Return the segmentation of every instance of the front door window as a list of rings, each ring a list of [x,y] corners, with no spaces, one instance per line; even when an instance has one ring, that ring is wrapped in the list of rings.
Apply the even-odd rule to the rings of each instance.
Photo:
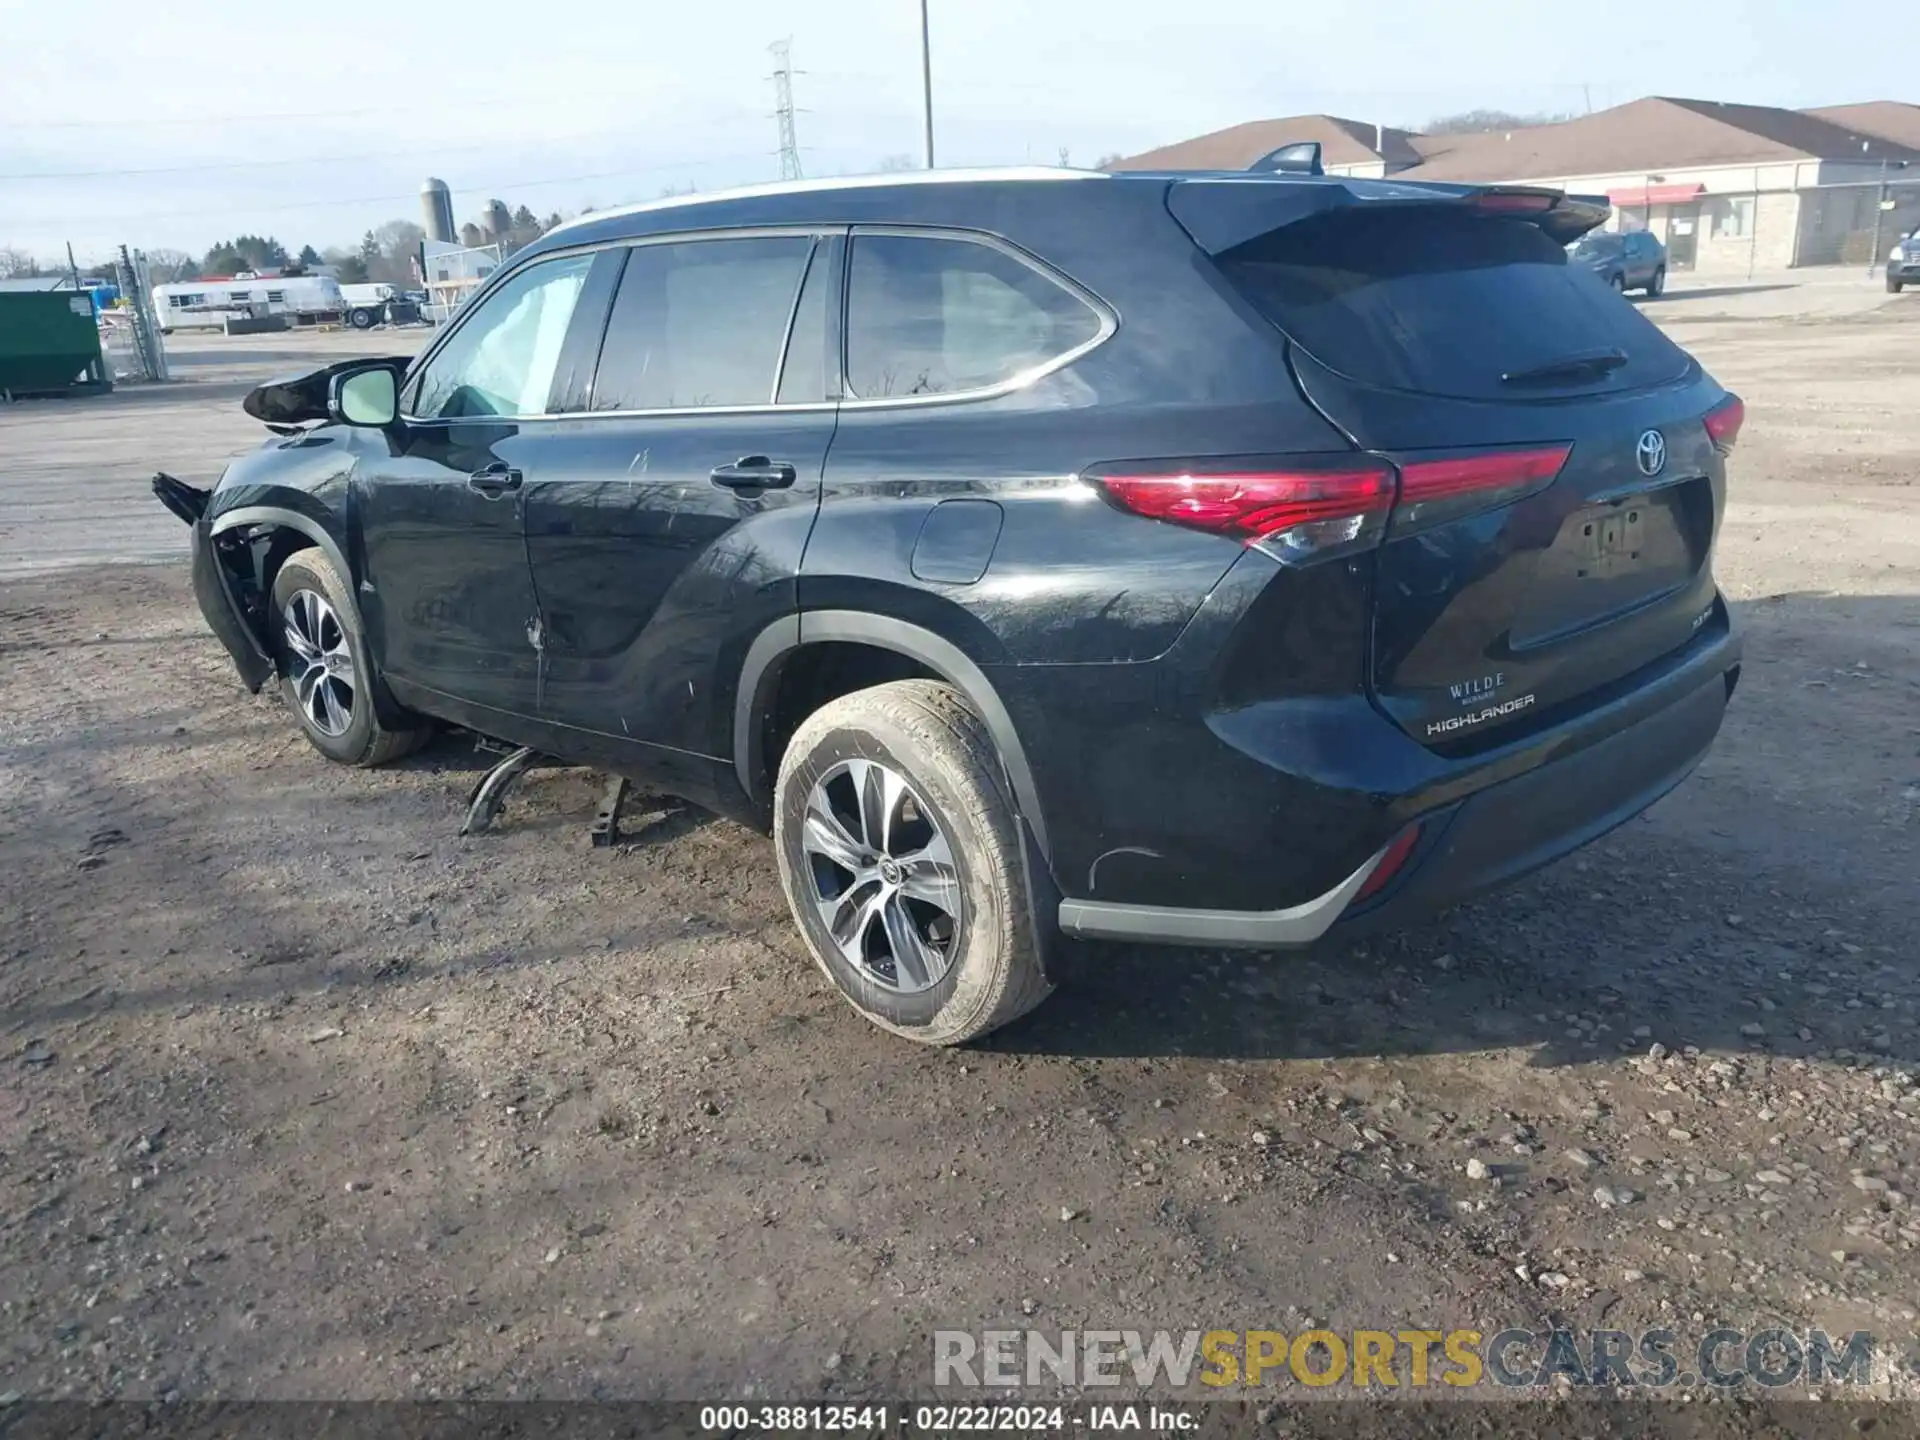
[[[465,319],[443,347],[429,359],[417,383],[411,417],[419,420],[530,416],[548,413],[556,373],[572,316],[594,256],[588,253],[529,265],[480,302],[479,311]]]

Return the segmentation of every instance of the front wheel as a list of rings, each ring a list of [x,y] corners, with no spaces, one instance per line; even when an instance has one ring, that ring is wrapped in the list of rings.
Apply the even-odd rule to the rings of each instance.
[[[1610,286],[1617,294],[1625,295],[1626,287],[1624,273],[1616,273],[1610,277],[1608,282]]]
[[[392,761],[420,747],[431,734],[430,727],[387,729],[376,716],[368,686],[373,672],[349,588],[331,561],[319,549],[298,550],[281,565],[272,585],[272,613],[283,695],[312,746],[331,761],[368,768]]]
[[[1039,962],[1015,808],[1003,790],[998,757],[984,723],[950,687],[914,679],[875,687],[832,701],[801,724],[784,753],[775,793],[775,849],[782,882],[800,932],[816,962],[856,1011],[888,1031],[928,1044],[955,1045],[975,1039],[1033,1009],[1051,991]]]
[[[1644,291],[1649,298],[1657,298],[1663,294],[1666,281],[1666,271],[1664,267],[1657,267]]]
[[[1901,293],[1903,286],[1903,280],[1892,274],[1887,274],[1885,281],[1885,288],[1888,293],[1896,294]]]

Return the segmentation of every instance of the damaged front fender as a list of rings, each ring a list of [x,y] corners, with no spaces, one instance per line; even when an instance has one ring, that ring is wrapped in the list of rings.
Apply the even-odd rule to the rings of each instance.
[[[235,537],[214,537],[204,516],[194,522],[191,533],[192,582],[197,604],[212,630],[230,654],[248,691],[256,693],[278,670],[236,593],[233,577],[220,552],[225,545],[240,547],[240,558],[244,562],[244,544]]]
[[[190,526],[191,578],[195,597],[204,618],[229,653],[248,689],[256,694],[277,669],[235,588],[235,579],[229,564],[250,564],[242,541],[236,536],[224,539],[213,536],[207,513],[211,493],[162,472],[154,475],[151,488],[165,507]],[[230,548],[233,554],[223,557],[223,548]]]

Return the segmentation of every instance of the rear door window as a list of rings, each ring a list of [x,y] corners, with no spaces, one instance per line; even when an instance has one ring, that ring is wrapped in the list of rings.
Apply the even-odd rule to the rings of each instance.
[[[1274,231],[1223,254],[1220,268],[1262,314],[1323,364],[1363,383],[1412,392],[1472,399],[1527,399],[1543,387],[1502,379],[1541,370],[1580,355],[1617,350],[1625,362],[1605,372],[1586,371],[1548,389],[1591,393],[1664,383],[1686,374],[1687,357],[1632,306],[1595,281],[1590,261],[1574,259],[1536,227],[1519,220],[1476,214],[1463,207],[1438,205],[1413,208],[1341,208]]]
[[[829,324],[830,297],[835,283],[829,264],[839,253],[836,247],[824,241],[815,247],[790,325],[785,356],[775,401],[781,404],[818,404],[830,398],[830,384],[838,384],[838,360],[830,352],[832,328]]]
[[[600,412],[765,406],[774,402],[777,370],[814,241],[805,235],[744,237],[643,245],[631,249],[611,312],[595,378],[591,408]]]
[[[959,237],[856,232],[849,266],[846,355],[849,398],[888,399],[961,394],[1005,384],[1094,342],[1102,332],[1102,317],[1090,304],[1051,276],[991,244]]]

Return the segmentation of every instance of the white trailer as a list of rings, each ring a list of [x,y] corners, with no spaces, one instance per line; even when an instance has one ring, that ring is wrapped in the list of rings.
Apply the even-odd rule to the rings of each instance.
[[[238,275],[158,285],[153,290],[154,307],[163,333],[192,328],[224,329],[228,318],[284,314],[296,325],[341,321],[349,307],[338,282],[330,277]]]

